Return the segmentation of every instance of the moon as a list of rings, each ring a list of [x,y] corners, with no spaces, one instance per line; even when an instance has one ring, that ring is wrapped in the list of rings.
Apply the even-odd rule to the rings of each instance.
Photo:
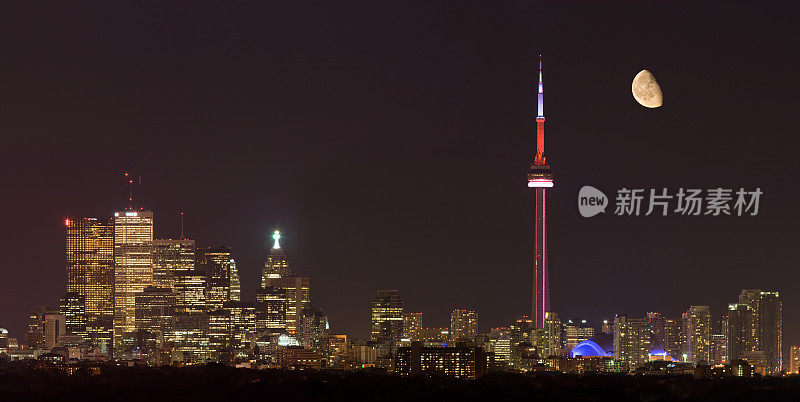
[[[638,103],[647,108],[656,108],[662,106],[663,102],[663,98],[661,89],[652,73],[647,70],[641,70],[635,77],[632,83],[632,93],[634,98]]]

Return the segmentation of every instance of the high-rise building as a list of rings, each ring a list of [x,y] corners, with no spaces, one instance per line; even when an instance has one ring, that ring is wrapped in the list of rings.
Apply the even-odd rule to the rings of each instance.
[[[86,336],[93,345],[100,347],[103,352],[108,352],[112,342],[113,334],[114,300],[115,279],[114,266],[114,222],[110,219],[87,218],[65,219],[67,293],[75,293],[83,297],[86,323]]]
[[[181,239],[176,240],[168,239],[158,239],[153,241],[152,255],[153,261],[153,284],[158,287],[171,289],[173,285],[173,276],[176,271],[182,271],[193,270],[195,267],[195,240]]]
[[[297,339],[303,347],[317,350],[321,352],[321,343],[324,336],[328,334],[330,328],[327,316],[322,310],[311,306],[307,306],[302,310],[299,323],[299,327]]]
[[[275,334],[285,331],[286,327],[286,304],[287,302],[285,289],[274,286],[269,286],[258,291],[256,297],[256,316],[257,330],[260,333]]]
[[[489,346],[486,350],[494,353],[496,361],[506,363],[510,361],[511,355],[511,341],[509,329],[500,327],[501,328],[493,328],[489,335]]]
[[[649,361],[649,357],[651,349],[651,336],[650,321],[648,318],[636,319],[630,319],[625,316],[617,316],[614,322],[614,358],[623,362],[631,370]]]
[[[535,189],[536,202],[535,206],[534,257],[534,270],[532,316],[534,322],[537,328],[543,328],[546,312],[550,311],[548,257],[547,252],[546,191],[554,186],[554,176],[550,167],[546,162],[544,154],[544,125],[542,71],[540,59],[539,65],[538,104],[536,120],[537,124],[537,146],[535,158],[527,175],[528,187]]]
[[[451,312],[450,327],[450,335],[452,340],[457,341],[473,341],[478,333],[478,315],[476,311],[472,310],[455,309]]]
[[[44,317],[44,348],[49,350],[59,346],[61,346],[61,339],[66,333],[66,320],[64,316],[60,314],[46,314]]]
[[[197,250],[196,261],[196,266],[197,270],[205,274],[207,279],[207,291],[206,296],[207,308],[210,310],[221,309],[224,303],[231,301],[232,288],[231,287],[232,282],[238,283],[238,272],[236,278],[232,280],[231,259],[230,247],[222,247],[203,249]]]
[[[581,342],[591,338],[595,336],[595,328],[590,325],[586,319],[577,319],[575,320],[569,320],[565,323],[563,325],[565,336],[565,350],[571,350]]]
[[[664,345],[662,345],[663,350],[669,354],[672,357],[677,359],[682,358],[682,354],[684,353],[684,343],[683,321],[679,318],[664,318]]]
[[[285,277],[291,275],[291,271],[285,255],[280,245],[280,240],[281,236],[280,231],[276,230],[273,234],[274,243],[266,259],[264,268],[262,272],[262,280],[261,287],[264,288],[268,287],[266,279],[271,278],[273,279]]]
[[[256,309],[254,304],[234,301],[225,304],[224,309],[229,311],[231,319],[233,344],[234,349],[239,350],[244,350],[248,349],[251,342],[255,341],[257,337],[256,318]]]
[[[790,361],[789,374],[800,374],[800,346],[794,345],[790,349]]]
[[[176,302],[176,295],[171,288],[162,288],[150,286],[146,288],[135,296],[135,309],[136,319],[135,323],[137,335],[137,340],[141,340],[141,345],[149,351],[155,351],[162,348],[165,341],[170,339],[174,330],[173,325],[173,320]]]
[[[403,333],[402,338],[407,339],[413,341],[420,341],[420,330],[422,327],[422,312],[416,313],[405,313],[403,321]]]
[[[486,358],[482,348],[461,346],[453,347],[425,347],[422,343],[416,342],[409,347],[399,347],[395,364],[395,371],[401,375],[410,376],[428,373],[459,378],[474,379],[486,374],[487,366]]]
[[[371,310],[371,340],[378,342],[390,342],[398,339],[402,336],[403,330],[403,302],[397,290],[378,290],[375,298],[372,303]]]
[[[241,302],[241,285],[240,278],[235,260],[231,258],[230,263],[230,302]]]
[[[55,309],[49,306],[39,306],[29,314],[28,321],[28,329],[26,333],[26,345],[31,348],[43,348],[45,345],[45,316],[49,314],[55,314],[57,313]]]
[[[728,361],[731,362],[742,358],[744,352],[749,352],[754,350],[753,327],[752,320],[754,315],[749,304],[740,303],[729,304],[725,323],[727,335],[727,347]]]
[[[667,351],[666,342],[666,333],[665,329],[666,321],[665,317],[659,313],[655,312],[647,312],[647,317],[649,320],[652,334],[651,339],[651,345],[653,348],[660,347]]]
[[[310,281],[310,277],[290,276],[279,278],[266,278],[267,287],[265,289],[272,288],[276,288],[281,290],[285,296],[285,328],[288,333],[292,335],[296,335],[299,328],[300,315],[304,308],[311,304]]]
[[[751,360],[758,360],[766,374],[778,374],[783,368],[782,359],[782,301],[778,292],[763,291],[759,289],[744,289],[739,295],[739,305],[747,305],[750,317],[748,335],[745,340],[740,337],[739,341],[744,343],[746,349],[741,352],[764,352],[762,353],[747,353]],[[733,333],[731,337],[735,340]]]
[[[727,340],[725,334],[712,334],[710,337],[710,342],[709,365],[722,365],[727,363]]]
[[[690,306],[688,310],[683,314],[685,347],[685,353],[689,361],[710,363],[711,314],[708,306]]]
[[[561,321],[556,312],[546,312],[545,317],[544,327],[534,330],[535,344],[541,358],[559,355],[563,347],[563,333]]]
[[[66,333],[80,336],[85,338],[87,334],[86,329],[87,325],[85,309],[85,298],[76,292],[69,292],[60,298],[59,303],[59,313],[65,317],[65,321]]]
[[[207,301],[206,293],[207,283],[205,275],[195,270],[187,271],[175,271],[173,274],[173,289],[176,294],[176,304],[175,308],[176,312],[185,313],[193,312],[198,313],[206,311]]]
[[[782,370],[782,301],[778,292],[768,292],[764,291],[759,294],[760,299],[759,304],[758,325],[759,345],[759,349],[764,352],[767,374],[774,375],[779,374]]]
[[[114,298],[114,355],[119,357],[124,338],[136,330],[135,323],[135,296],[153,283],[152,249],[153,235],[153,213],[149,211],[126,210],[121,212],[114,212],[114,275],[115,279]]]

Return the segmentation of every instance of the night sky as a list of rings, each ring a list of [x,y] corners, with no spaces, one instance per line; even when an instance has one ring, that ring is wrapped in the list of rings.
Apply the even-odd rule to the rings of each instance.
[[[38,305],[53,304],[65,290],[64,217],[107,216],[124,205],[119,175],[124,168],[143,179],[137,203],[154,211],[157,238],[179,237],[179,211],[184,211],[186,234],[201,246],[230,244],[241,274],[244,299],[254,299],[272,229],[283,230],[285,248],[295,273],[311,276],[313,302],[328,314],[333,332],[366,338],[369,331],[369,305],[377,289],[398,288],[408,310],[424,312],[424,326],[447,326],[452,308],[477,308],[482,330],[506,324],[530,310],[533,254],[533,192],[526,187],[526,173],[535,150],[536,72],[538,53],[543,53],[547,157],[557,176],[548,201],[552,308],[565,318],[582,317],[595,321],[621,313],[639,316],[650,310],[676,317],[690,305],[709,305],[716,320],[744,287],[779,290],[783,298],[784,346],[800,343],[800,283],[797,279],[798,166],[798,70],[796,14],[784,10],[746,5],[698,6],[690,2],[640,2],[601,7],[588,3],[508,1],[466,2],[304,2],[276,5],[265,2],[71,2],[5,4],[0,25],[0,189],[0,248],[0,324],[22,341],[27,313]],[[611,195],[619,188],[762,188],[760,214],[754,217],[612,216],[580,217],[576,197],[582,185],[593,185]],[[665,105],[657,110],[640,107],[631,96],[631,80],[642,68],[651,70],[664,89]]]

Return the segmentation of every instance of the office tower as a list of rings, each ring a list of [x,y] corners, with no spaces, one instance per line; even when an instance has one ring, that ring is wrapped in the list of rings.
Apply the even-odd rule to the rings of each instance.
[[[46,314],[44,317],[44,347],[49,350],[59,346],[61,346],[62,337],[66,334],[66,318],[60,314]]]
[[[36,349],[45,347],[45,316],[49,314],[55,314],[56,310],[49,306],[39,306],[30,313],[27,321],[28,325],[28,329],[26,333],[26,346]]]
[[[177,298],[171,288],[164,288],[149,286],[135,296],[135,323],[137,335],[137,339],[141,341],[139,346],[145,347],[148,351],[162,349],[165,341],[171,338],[173,330],[173,320]]]
[[[261,287],[265,289],[268,285],[266,280],[271,277],[272,279],[285,277],[291,275],[291,271],[285,255],[280,245],[280,240],[281,236],[280,231],[276,230],[273,234],[274,243],[266,259],[264,268],[262,272],[262,278]]]
[[[236,264],[235,260],[231,258],[230,263],[230,302],[241,302],[241,287],[240,278]]]
[[[651,335],[650,322],[648,318],[636,319],[630,319],[625,316],[617,316],[614,322],[614,358],[623,362],[631,370],[649,361],[649,357],[651,349]]]
[[[420,342],[433,343],[437,343],[445,345],[451,340],[449,328],[439,327],[420,327],[418,331],[418,339]]]
[[[175,271],[173,274],[173,289],[176,295],[176,302],[175,311],[181,313],[198,313],[206,311],[206,293],[207,283],[205,275],[195,270],[188,271]]]
[[[403,321],[403,333],[402,338],[407,339],[413,341],[419,341],[420,335],[420,328],[422,328],[422,313],[405,313]]]
[[[685,352],[689,361],[709,363],[710,359],[711,314],[708,306],[691,306],[683,315],[684,326]]]
[[[495,361],[506,363],[510,361],[511,355],[511,340],[509,328],[504,328],[493,328],[489,335],[489,346],[487,351],[495,353]]]
[[[531,338],[532,330],[536,328],[535,324],[531,318],[527,316],[517,317],[514,323],[510,325],[509,332],[512,346],[516,346],[521,343],[534,344],[533,339]]]
[[[209,317],[206,313],[198,312],[176,312],[174,319],[174,329],[170,342],[172,346],[172,350],[179,352],[182,356],[182,361],[186,364],[204,363],[210,361],[212,352],[209,339]]]
[[[69,292],[60,298],[59,303],[59,313],[65,317],[66,333],[80,336],[86,338],[86,327],[85,298],[76,292]]]
[[[115,282],[114,299],[114,356],[120,356],[123,340],[135,331],[135,296],[153,283],[152,251],[153,231],[153,213],[149,211],[139,211],[127,210],[114,213],[114,278]]]
[[[213,360],[220,362],[225,362],[229,363],[233,357],[233,336],[231,315],[229,310],[221,308],[207,312],[208,322],[208,337],[209,347],[211,351]]]
[[[569,320],[565,323],[563,325],[565,337],[565,350],[571,350],[581,342],[595,336],[595,328],[590,325],[587,320],[579,319],[574,320]]]
[[[800,374],[800,346],[794,345],[790,349],[790,363],[789,374]]]
[[[231,328],[233,344],[234,349],[240,350],[249,348],[250,343],[256,340],[257,336],[256,317],[256,309],[254,304],[235,301],[224,304],[223,308],[230,313],[231,320]],[[243,355],[237,357],[247,357]]]
[[[397,290],[378,290],[376,296],[371,305],[371,340],[378,342],[393,342],[401,337],[403,330],[403,302]]]
[[[324,367],[329,368],[344,368],[345,366],[349,350],[347,336],[342,334],[338,335],[330,334],[323,337],[322,357],[324,361]]]
[[[778,292],[768,292],[764,291],[759,294],[758,334],[759,344],[759,350],[763,351],[765,355],[766,370],[767,374],[774,375],[779,374],[782,370],[782,301]]]
[[[478,316],[476,311],[472,310],[455,309],[451,312],[450,325],[450,335],[452,340],[457,341],[473,341],[478,333]]]
[[[92,345],[100,347],[103,352],[107,353],[111,345],[113,336],[114,294],[115,281],[114,272],[114,222],[110,219],[87,218],[65,219],[65,240],[67,283],[67,293],[76,293],[84,298],[86,325],[86,336]]]
[[[536,201],[535,207],[534,260],[534,270],[532,316],[534,322],[537,328],[543,328],[546,312],[550,310],[548,258],[547,251],[546,192],[548,188],[552,188],[554,184],[554,176],[550,167],[546,162],[544,154],[544,125],[542,71],[540,59],[539,65],[538,104],[536,120],[537,124],[537,145],[536,154],[530,170],[527,176],[529,188],[534,188]]]
[[[301,345],[306,348],[310,348],[320,350],[321,342],[324,336],[328,334],[329,328],[330,330],[328,319],[323,311],[312,306],[307,306],[301,312],[299,329],[297,338]]]
[[[196,257],[196,269],[206,275],[207,281],[207,291],[206,296],[207,308],[210,310],[221,309],[224,303],[231,301],[231,282],[238,282],[238,273],[236,279],[232,281],[231,258],[230,247],[222,247],[203,249],[198,249]]]
[[[310,277],[287,276],[279,278],[266,278],[267,287],[264,289],[275,288],[280,289],[283,293],[285,297],[285,329],[291,335],[296,335],[299,328],[300,315],[304,308],[311,304],[310,285]]]
[[[729,304],[725,325],[727,333],[727,353],[729,362],[736,360],[741,359],[744,352],[748,352],[754,350],[753,327],[752,320],[754,315],[749,304],[738,303]]]
[[[260,333],[274,334],[283,332],[286,328],[286,291],[282,288],[274,286],[269,286],[258,291],[256,297],[256,309],[257,331]]]
[[[153,284],[158,287],[171,289],[173,285],[173,276],[176,271],[182,271],[193,270],[195,267],[195,240],[181,239],[176,240],[168,239],[158,239],[153,241],[152,255],[153,261]]]

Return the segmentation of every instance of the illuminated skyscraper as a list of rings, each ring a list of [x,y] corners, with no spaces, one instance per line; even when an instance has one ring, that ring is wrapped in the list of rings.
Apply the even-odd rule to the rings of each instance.
[[[231,258],[230,263],[230,301],[235,302],[241,302],[241,287],[240,278],[236,264],[235,260]]]
[[[283,315],[285,319],[285,330],[292,335],[298,335],[302,310],[311,305],[310,282],[310,277],[293,276],[281,247],[280,242],[281,237],[280,232],[276,230],[272,235],[274,242],[266,261],[262,274],[262,286],[261,299],[258,306],[259,313],[262,318],[260,322],[267,323],[267,326],[280,325],[278,321],[281,317],[275,311],[279,306],[282,296],[285,301],[285,311]]]
[[[44,347],[49,350],[56,347],[61,346],[61,339],[66,333],[66,320],[64,316],[60,314],[46,314],[44,317]]]
[[[800,346],[794,345],[790,349],[790,362],[788,374],[800,374]]]
[[[422,313],[406,313],[402,316],[404,317],[403,324],[403,332],[402,339],[408,339],[412,341],[420,341],[420,330],[422,327]]]
[[[175,271],[173,277],[173,288],[176,295],[176,312],[185,313],[198,313],[206,311],[206,298],[207,284],[205,275],[195,270],[188,271]]]
[[[767,374],[779,374],[783,367],[782,356],[782,301],[778,292],[765,292],[760,292],[759,310],[759,349],[763,351],[765,355]]]
[[[59,313],[65,317],[65,325],[66,333],[80,336],[85,338],[87,334],[86,329],[87,326],[85,308],[85,298],[76,292],[69,292],[60,298],[59,303]]]
[[[135,310],[136,318],[135,322],[137,333],[137,338],[141,339],[147,351],[152,352],[156,351],[162,348],[165,341],[171,338],[173,330],[173,320],[176,301],[176,296],[171,288],[151,287],[146,288],[135,296],[136,302]]]
[[[262,272],[262,277],[261,288],[267,288],[267,279],[272,278],[272,279],[285,277],[291,275],[291,271],[285,255],[280,245],[281,236],[280,231],[276,230],[273,234],[274,243],[266,259],[264,268]]]
[[[752,319],[754,315],[751,310],[751,308],[748,304],[736,303],[728,305],[727,317],[725,323],[727,335],[727,353],[729,362],[743,358],[743,354],[754,350],[753,329]]]
[[[66,237],[66,251],[67,293],[75,293],[84,298],[86,326],[86,336],[92,344],[100,347],[104,352],[108,351],[112,343],[114,308],[114,289],[115,285],[114,262],[114,222],[109,219],[87,218],[65,219]]]
[[[565,350],[571,350],[581,342],[591,338],[595,336],[595,328],[590,325],[586,320],[569,320],[563,324],[565,339]]]
[[[158,239],[153,241],[153,280],[154,286],[165,288],[173,288],[172,278],[175,271],[182,271],[195,269],[195,240],[181,239],[176,240],[168,239]]]
[[[259,333],[277,334],[286,330],[286,290],[275,286],[270,286],[258,291],[256,297],[256,326]]]
[[[537,328],[543,328],[546,312],[550,310],[548,259],[547,250],[546,203],[546,190],[554,186],[554,176],[544,156],[544,125],[542,72],[540,59],[539,66],[538,105],[536,118],[537,126],[537,148],[535,158],[527,175],[528,187],[534,188],[536,201],[535,205],[534,262],[532,317]]]
[[[477,312],[472,310],[454,309],[451,314],[450,331],[451,339],[455,341],[470,341],[474,340],[478,332],[478,317]]]
[[[231,254],[229,246],[197,250],[197,270],[205,274],[207,279],[207,306],[209,310],[220,309],[224,303],[231,301],[232,283],[238,284],[238,273],[236,273],[236,278],[232,279],[233,272],[231,268]]]
[[[153,235],[153,213],[149,211],[139,211],[128,210],[114,213],[114,260],[115,264],[114,319],[114,338],[115,356],[119,355],[117,348],[121,347],[126,335],[135,331],[135,296],[153,283],[152,249]]]
[[[649,361],[649,357],[651,349],[651,336],[650,321],[648,318],[636,319],[630,319],[625,316],[617,316],[614,322],[614,358],[623,361],[627,366],[629,371]]]
[[[691,306],[683,315],[684,327],[685,353],[689,361],[710,363],[711,316],[709,306]]]
[[[285,327],[287,332],[292,335],[297,335],[300,323],[300,316],[304,308],[311,304],[310,285],[310,277],[288,276],[280,278],[266,278],[267,289],[272,288],[280,289],[285,297]]]
[[[391,342],[400,338],[403,332],[403,302],[397,290],[378,290],[371,308],[371,340],[378,342]]]

